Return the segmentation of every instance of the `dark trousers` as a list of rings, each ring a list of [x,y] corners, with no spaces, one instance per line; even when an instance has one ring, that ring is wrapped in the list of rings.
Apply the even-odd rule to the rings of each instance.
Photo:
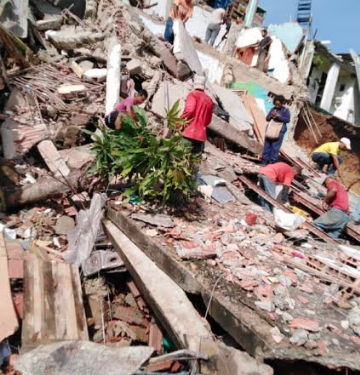
[[[259,173],[258,177],[260,188],[265,191],[268,195],[275,199],[276,199],[276,185],[272,180],[265,176]],[[259,201],[262,207],[263,207],[268,211],[272,212],[273,210],[273,206],[264,199],[263,197],[259,196]]]
[[[335,175],[335,168],[333,158],[331,154],[327,153],[320,152],[316,152],[312,154],[312,160],[316,163],[317,167],[317,169],[322,171],[323,167],[327,165],[328,169],[327,174],[331,176]],[[342,163],[342,159],[343,160],[341,156],[338,156],[338,159],[339,163]]]
[[[183,137],[191,143],[192,148],[192,152],[193,154],[201,156],[204,151],[205,146],[205,142],[200,141],[185,137]]]
[[[272,140],[265,138],[264,147],[262,156],[262,160],[263,164],[270,164],[275,163],[278,161],[278,157],[283,141],[287,128],[286,124],[285,123],[281,131],[278,139]]]
[[[173,19],[169,17],[166,22],[165,30],[164,35],[165,42],[166,41],[170,43],[173,44],[174,40],[173,23]]]

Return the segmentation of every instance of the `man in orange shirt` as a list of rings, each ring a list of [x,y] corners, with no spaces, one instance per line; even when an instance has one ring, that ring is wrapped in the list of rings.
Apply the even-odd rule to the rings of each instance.
[[[258,177],[260,187],[269,195],[276,200],[276,184],[282,184],[283,188],[280,195],[279,194],[278,200],[280,203],[287,204],[288,202],[288,197],[290,186],[296,175],[301,174],[302,169],[298,166],[291,167],[287,164],[282,162],[277,162],[279,163],[270,164],[260,169]],[[273,206],[264,199],[265,198],[260,197],[260,204],[268,211],[272,212]]]
[[[173,24],[174,19],[179,19],[185,24],[192,15],[193,10],[193,6],[192,0],[174,0],[173,5],[166,23],[164,38],[169,43],[173,44],[174,41]]]

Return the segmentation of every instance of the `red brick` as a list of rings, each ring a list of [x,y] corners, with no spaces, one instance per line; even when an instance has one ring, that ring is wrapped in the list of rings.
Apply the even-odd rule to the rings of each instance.
[[[127,284],[127,286],[130,291],[135,299],[139,297],[141,295],[138,289],[133,281],[128,281]]]
[[[157,324],[151,324],[150,327],[149,337],[149,341],[148,343],[150,347],[152,347],[158,352],[160,351],[162,347],[163,335]]]
[[[143,323],[143,318],[142,314],[138,311],[131,307],[128,307],[120,306],[116,308],[114,313],[113,316],[117,319],[124,321],[131,324],[142,325]]]

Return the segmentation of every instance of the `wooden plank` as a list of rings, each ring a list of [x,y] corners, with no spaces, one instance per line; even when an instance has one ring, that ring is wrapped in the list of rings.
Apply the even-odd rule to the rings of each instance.
[[[54,261],[49,262],[44,260],[32,253],[31,252],[25,261],[24,289],[24,316],[22,336],[22,351],[26,351],[40,344],[45,344],[57,341],[68,340],[88,340],[87,324],[83,305],[80,278],[78,269],[67,263]]]
[[[254,120],[254,130],[257,136],[258,140],[262,143],[264,143],[265,136],[265,132],[267,124],[266,117],[257,104],[254,97],[250,95],[244,95],[242,98],[247,109],[252,115],[252,116]]]
[[[0,342],[6,338],[14,333],[18,328],[18,321],[15,310],[12,298],[11,289],[9,279],[8,264],[7,249],[6,251],[5,241],[2,232],[0,232],[0,296],[1,303],[0,326]]]

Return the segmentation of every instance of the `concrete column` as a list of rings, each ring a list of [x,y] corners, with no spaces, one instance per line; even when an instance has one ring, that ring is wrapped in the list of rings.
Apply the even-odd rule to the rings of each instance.
[[[333,63],[328,73],[328,74],[320,106],[323,110],[330,111],[338,79],[340,71],[340,67],[337,63]]]
[[[244,23],[245,28],[246,27],[252,27],[254,19],[259,2],[259,0],[249,0],[248,5],[246,11],[246,15]]]

